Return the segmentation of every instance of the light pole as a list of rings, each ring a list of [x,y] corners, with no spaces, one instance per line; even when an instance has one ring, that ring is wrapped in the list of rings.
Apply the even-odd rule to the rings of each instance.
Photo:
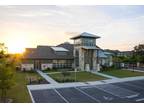
[[[74,60],[74,69],[75,73],[74,78],[75,76],[75,83],[76,81],[76,73],[77,69],[76,62],[77,57],[75,57]]]
[[[76,71],[78,70],[75,70],[75,83],[76,81]]]
[[[134,71],[134,50],[133,52],[133,73]]]

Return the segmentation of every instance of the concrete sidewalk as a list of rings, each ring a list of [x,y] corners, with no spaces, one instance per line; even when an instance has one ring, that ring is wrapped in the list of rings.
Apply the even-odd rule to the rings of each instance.
[[[119,78],[104,74],[97,72],[95,72],[95,74],[100,75],[111,79],[96,81],[91,81],[83,82],[79,82],[63,83],[59,83],[54,80],[50,77],[41,71],[40,70],[36,70],[39,74],[49,82],[50,82],[50,84],[46,84],[32,85],[27,85],[28,89],[33,90],[40,90],[44,89],[59,88],[63,88],[72,87],[85,86],[89,86],[98,85],[107,84],[119,82],[135,81],[136,80],[144,80],[144,76],[129,77],[125,78]]]
[[[137,80],[144,80],[144,76],[139,76],[135,77],[124,78],[114,79],[110,79],[98,81],[94,81],[84,82],[79,82],[65,83],[50,84],[46,84],[34,85],[27,85],[28,89],[33,90],[41,90],[45,89],[60,88],[74,87],[87,86],[93,86],[97,85],[108,84],[120,82],[134,81]]]
[[[91,72],[97,75],[99,75],[107,78],[114,79],[119,79],[119,78],[105,74],[98,72]]]
[[[57,82],[46,74],[39,70],[37,70],[35,71],[39,74],[46,80],[50,83],[53,84],[58,84],[58,82]]]

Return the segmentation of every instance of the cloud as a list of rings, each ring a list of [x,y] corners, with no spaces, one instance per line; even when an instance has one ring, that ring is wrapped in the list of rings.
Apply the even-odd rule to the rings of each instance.
[[[27,17],[34,17],[45,16],[49,16],[53,14],[46,12],[33,12],[35,13],[31,12],[33,13],[21,13],[23,14],[19,13],[21,14],[16,14],[16,16]]]
[[[142,39],[143,40],[144,40],[143,33],[144,35],[144,31],[142,30],[144,27],[144,18],[143,16],[139,16],[139,17],[127,19],[121,20],[114,20],[110,23],[106,25],[98,31],[103,35],[103,36],[100,41],[101,41],[100,44],[104,47],[115,49],[116,49],[117,46],[117,49],[124,50],[128,50],[133,49],[133,48],[135,45],[140,43]],[[106,41],[106,45],[105,43]]]
[[[6,8],[0,7],[0,29],[1,33],[8,32],[8,30],[20,31],[25,32],[33,32],[33,35],[35,35],[36,35],[38,40],[41,40],[41,42],[37,42],[34,44],[40,44],[44,43],[53,44],[59,43],[66,40],[67,41],[71,36],[81,32],[89,32],[101,36],[101,37],[102,38],[97,40],[97,44],[102,48],[118,49],[122,50],[126,50],[132,49],[132,45],[133,46],[144,40],[143,36],[144,32],[143,30],[144,26],[144,15],[140,10],[134,11],[141,14],[134,15],[136,14],[130,10],[132,9],[135,10],[135,8],[131,8],[128,6],[124,7],[120,6],[114,6],[116,8],[111,8],[112,6],[103,6],[105,9],[100,8],[101,6],[13,6],[15,7]],[[121,18],[118,17],[118,14],[121,14]],[[33,41],[34,40],[37,39],[33,36]],[[43,36],[43,39],[39,39],[42,38]],[[124,12],[127,11],[129,12]]]

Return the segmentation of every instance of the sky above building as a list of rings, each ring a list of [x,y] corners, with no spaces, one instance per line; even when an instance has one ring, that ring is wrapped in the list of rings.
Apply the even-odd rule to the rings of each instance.
[[[97,40],[97,45],[103,49],[128,50],[132,50],[135,45],[142,43],[144,43],[144,6],[122,6],[118,5],[110,6],[104,6],[100,5],[94,6],[56,6],[52,5],[42,6],[22,6],[0,6],[0,42],[3,42],[8,48],[10,53],[25,51],[24,50],[25,47],[35,47],[38,45],[57,45],[64,42],[69,42],[73,43],[73,41],[69,39],[79,33],[88,32],[100,36],[101,38]]]

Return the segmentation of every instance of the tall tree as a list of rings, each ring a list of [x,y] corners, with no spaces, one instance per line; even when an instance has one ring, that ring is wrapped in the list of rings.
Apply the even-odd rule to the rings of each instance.
[[[144,55],[144,44],[140,44],[134,47],[134,51],[139,55]]]
[[[134,47],[135,56],[137,56],[137,61],[143,63],[144,63],[144,44],[140,44]]]
[[[7,52],[8,52],[8,48],[4,46],[6,45],[4,43],[0,43],[0,58],[4,58],[2,57],[6,56]]]

